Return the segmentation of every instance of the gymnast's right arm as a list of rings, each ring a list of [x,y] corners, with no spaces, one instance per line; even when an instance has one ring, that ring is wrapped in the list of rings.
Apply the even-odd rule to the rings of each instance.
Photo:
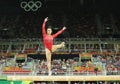
[[[46,26],[46,22],[48,21],[48,17],[47,16],[44,20],[44,21],[42,25],[42,33],[44,37],[46,34],[45,28]]]

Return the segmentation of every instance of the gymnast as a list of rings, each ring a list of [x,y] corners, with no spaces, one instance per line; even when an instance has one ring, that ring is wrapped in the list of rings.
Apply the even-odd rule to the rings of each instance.
[[[44,20],[43,24],[42,25],[42,31],[43,39],[45,48],[46,58],[47,60],[48,72],[50,76],[52,74],[51,69],[51,58],[52,52],[55,52],[58,48],[62,48],[65,47],[65,42],[61,42],[63,43],[57,45],[53,45],[53,40],[60,34],[65,30],[66,30],[66,27],[64,27],[59,31],[55,34],[52,34],[52,28],[50,26],[46,29],[48,30],[45,30],[46,24],[47,20],[48,22],[48,18],[47,16]],[[47,33],[46,34],[46,32],[47,32]]]

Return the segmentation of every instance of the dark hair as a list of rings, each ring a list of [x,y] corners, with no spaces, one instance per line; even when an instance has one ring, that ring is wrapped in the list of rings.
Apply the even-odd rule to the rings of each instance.
[[[47,29],[52,29],[52,27],[50,26],[48,26]]]

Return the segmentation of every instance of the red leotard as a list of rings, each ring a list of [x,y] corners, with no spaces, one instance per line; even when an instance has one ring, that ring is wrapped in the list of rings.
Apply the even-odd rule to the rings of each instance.
[[[49,49],[52,53],[52,47],[54,38],[55,38],[65,30],[62,29],[55,34],[54,34],[50,36],[47,35],[45,30],[46,22],[47,21],[44,21],[42,27],[42,31],[44,44],[45,48]]]

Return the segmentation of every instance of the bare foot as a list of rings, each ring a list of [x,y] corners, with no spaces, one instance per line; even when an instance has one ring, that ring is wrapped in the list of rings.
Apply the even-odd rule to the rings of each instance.
[[[62,42],[61,44],[64,49],[65,46],[65,42]]]

